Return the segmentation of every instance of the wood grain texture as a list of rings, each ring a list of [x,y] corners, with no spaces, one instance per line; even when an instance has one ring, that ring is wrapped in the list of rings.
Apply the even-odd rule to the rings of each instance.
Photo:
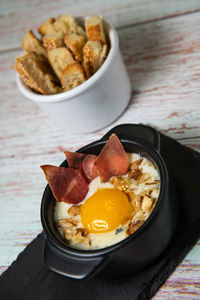
[[[133,89],[132,99],[127,110],[114,124],[133,122],[142,122],[156,127],[165,133],[177,139],[195,137],[200,136],[199,110],[200,106],[199,95],[199,78],[200,70],[198,62],[200,58],[200,45],[198,24],[200,20],[200,14],[196,13],[171,19],[124,29],[119,31],[120,39],[120,46],[130,77]],[[32,102],[24,98],[17,89],[15,81],[15,73],[12,68],[16,57],[21,51],[4,53],[0,57],[0,67],[2,79],[0,85],[2,93],[0,101],[2,107],[1,112],[0,125],[2,129],[0,135],[2,142],[0,146],[1,156],[24,155],[33,155],[58,151],[59,147],[72,147],[74,150],[86,143],[90,142],[101,136],[107,129],[92,133],[84,137],[80,135],[66,135],[64,130],[53,124],[46,114],[42,111]]]
[[[1,193],[0,228],[0,275],[7,267],[36,235],[41,231],[40,216],[40,202],[46,182],[39,166],[45,163],[59,165],[64,159],[63,151],[67,149],[74,151],[86,144],[98,139],[113,126],[123,123],[142,123],[154,126],[169,136],[178,140],[183,144],[200,152],[200,103],[199,99],[200,57],[200,13],[182,14],[200,9],[200,1],[163,1],[153,0],[150,7],[148,0],[136,1],[123,1],[121,5],[119,1],[84,1],[84,6],[82,1],[49,1],[40,3],[36,0],[29,2],[21,0],[16,5],[8,1],[3,3],[1,11],[0,25],[0,49],[12,49],[0,54],[0,88],[1,92],[0,103],[0,189]],[[34,27],[50,15],[57,15],[66,11],[77,16],[77,6],[82,15],[101,13],[119,28],[120,47],[130,77],[133,90],[130,104],[122,116],[107,128],[85,135],[68,135],[31,101],[24,98],[17,89],[13,67],[15,57],[19,55],[22,51],[13,49],[21,44],[22,39],[30,23]],[[153,299],[200,299],[200,241],[187,256],[158,292]],[[169,16],[180,15],[174,18]]]
[[[120,27],[128,25],[151,21],[156,19],[165,18],[199,10],[200,8],[200,4],[198,0],[192,0],[188,1],[182,0],[173,0],[167,1],[153,0],[150,2],[147,0],[136,0],[132,1],[128,0],[122,1],[111,0],[107,1],[101,0],[91,1],[74,1],[70,0],[66,1],[62,0],[56,1],[51,0],[47,2],[38,0],[32,1],[21,0],[19,1],[3,1],[1,5],[0,32],[1,39],[0,42],[0,50],[10,49],[20,47],[24,36],[29,29],[36,29],[38,25],[51,16],[55,17],[63,13],[68,13],[74,16],[84,16],[96,14],[101,14],[116,27]]]
[[[155,299],[200,299],[200,269],[199,265],[200,261],[199,259],[200,247],[200,241],[191,251],[180,265],[176,269],[156,294]]]

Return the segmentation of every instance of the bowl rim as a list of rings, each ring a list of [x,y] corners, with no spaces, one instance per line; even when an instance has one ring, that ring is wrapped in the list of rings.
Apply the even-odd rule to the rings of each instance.
[[[88,89],[93,87],[99,80],[101,80],[104,74],[109,68],[115,59],[117,54],[119,50],[119,40],[117,32],[115,28],[111,24],[104,20],[103,19],[104,24],[108,29],[108,33],[110,41],[110,47],[109,52],[104,62],[101,67],[97,71],[97,72],[84,82],[80,85],[68,91],[50,95],[41,95],[33,92],[21,79],[20,75],[16,71],[16,79],[17,85],[22,94],[31,100],[36,102],[49,103],[53,103],[63,101],[70,100],[76,96],[84,92]],[[86,20],[89,16],[85,17],[75,17],[75,19],[78,22]]]
[[[82,250],[74,248],[67,246],[64,242],[60,242],[54,235],[48,227],[45,217],[46,217],[44,213],[46,207],[46,203],[49,195],[49,192],[51,196],[52,194],[51,190],[48,183],[43,194],[41,205],[41,220],[42,224],[48,243],[52,245],[58,251],[66,254],[81,258],[90,258],[104,255],[117,250],[138,237],[152,222],[155,217],[158,213],[159,208],[162,201],[164,201],[165,195],[167,195],[169,184],[169,177],[166,165],[162,157],[159,152],[155,149],[148,143],[144,142],[144,140],[136,138],[132,140],[129,138],[124,136],[119,138],[122,144],[128,143],[135,144],[140,147],[148,153],[153,159],[155,161],[160,174],[160,190],[158,198],[155,206],[149,216],[144,223],[140,226],[138,230],[126,238],[122,240],[117,243],[104,248],[89,250]],[[106,140],[99,140],[81,148],[76,152],[83,152],[89,150],[92,146],[105,145]],[[67,161],[68,160],[64,160],[60,166],[68,166]]]

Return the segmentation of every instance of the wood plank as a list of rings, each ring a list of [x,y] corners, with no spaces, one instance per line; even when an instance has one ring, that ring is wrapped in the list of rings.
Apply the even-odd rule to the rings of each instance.
[[[196,62],[199,60],[199,51],[200,45],[198,37],[199,33],[198,25],[200,18],[199,13],[144,25],[124,29],[119,31],[120,39],[120,46],[125,59],[129,74],[132,80],[133,90],[133,99],[126,115],[132,115],[137,121],[141,121],[141,113],[146,117],[150,109],[152,116],[151,120],[146,121],[152,125],[157,126],[167,134],[176,138],[182,138],[186,132],[190,131],[193,136],[199,136],[199,127],[200,123],[199,112],[200,105],[199,98],[199,90],[198,81],[200,68]],[[196,117],[192,116],[195,110],[197,113]],[[138,110],[136,113],[133,109]]]
[[[200,51],[199,28],[200,14],[195,14],[122,29],[119,31],[120,37],[120,45],[131,80],[133,91],[131,102],[125,113],[113,124],[97,132],[84,135],[66,135],[65,130],[53,125],[48,116],[33,103],[22,96],[16,87],[15,74],[12,68],[15,58],[21,51],[10,52],[0,55],[0,87],[1,91],[0,106],[0,171],[3,175],[0,180],[1,202],[8,205],[1,205],[0,216],[0,233],[1,273],[14,260],[19,252],[41,231],[40,216],[40,206],[41,196],[46,184],[39,165],[46,163],[58,165],[64,159],[63,150],[68,149],[73,151],[86,144],[99,138],[113,126],[122,123],[142,122],[154,126],[170,136],[180,140],[180,142],[200,151],[199,92],[199,79],[200,69],[199,65]],[[199,257],[200,244],[198,243],[157,294],[155,299],[177,299],[186,295],[191,300],[199,297],[200,268]],[[6,222],[5,216],[9,216],[9,223]]]
[[[129,107],[121,117],[109,127],[87,135],[66,135],[65,130],[53,125],[52,121],[48,117],[45,112],[41,111],[33,102],[24,98],[16,87],[15,78],[15,73],[12,69],[15,57],[19,55],[20,51],[5,53],[0,56],[0,63],[1,77],[0,86],[2,93],[0,101],[1,109],[0,125],[1,129],[0,134],[1,141],[0,148],[1,158],[16,155],[20,156],[42,154],[46,152],[56,152],[61,148],[77,149],[81,146],[96,139],[101,136],[111,127],[118,124],[132,122],[138,123],[140,122],[154,126],[173,138],[179,139],[200,136],[199,111],[200,107],[199,94],[199,80],[200,68],[198,63],[200,56],[199,47],[200,49],[199,31],[200,13],[192,15],[188,15],[158,22],[120,30],[120,45],[134,90]]]
[[[1,5],[0,32],[1,39],[0,42],[0,50],[10,49],[20,47],[24,36],[30,29],[35,29],[45,20],[52,16],[57,16],[64,13],[72,14],[74,16],[84,16],[96,14],[102,14],[106,20],[107,20],[115,26],[120,27],[131,24],[135,24],[152,21],[156,19],[165,18],[199,10],[200,8],[200,4],[198,0],[192,0],[188,1],[182,0],[174,0],[166,1],[152,0],[150,4],[148,0],[119,1],[113,0],[105,2],[104,0],[88,1],[67,1],[62,0],[56,1],[51,0],[47,2],[43,1],[29,1],[21,0],[16,2],[10,1],[3,1]]]
[[[180,143],[188,147],[189,147],[198,152],[200,152],[200,138],[190,138],[192,139],[188,139],[178,140]]]
[[[193,248],[182,262],[183,263],[179,264],[175,271],[170,275],[168,279],[163,285],[159,291],[158,291],[153,299],[159,300],[166,299],[187,299],[200,299],[200,263],[199,259],[200,247],[200,240]]]
[[[178,266],[174,272],[168,279],[156,294],[154,298],[153,299],[161,300],[162,299],[199,299],[200,297],[200,267],[199,262],[196,264],[192,262],[189,263],[191,264],[185,264],[185,261],[187,261],[187,257],[183,262],[183,263]],[[200,251],[200,247],[199,246],[195,246],[193,250],[194,251]]]

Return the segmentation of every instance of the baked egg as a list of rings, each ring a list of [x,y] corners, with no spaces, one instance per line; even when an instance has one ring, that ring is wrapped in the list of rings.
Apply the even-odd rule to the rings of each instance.
[[[159,195],[160,187],[160,178],[156,167],[147,159],[135,153],[127,153],[129,164],[129,172],[125,175],[112,177],[106,182],[102,183],[99,176],[92,180],[89,184],[89,189],[87,194],[83,201],[77,205],[64,202],[56,202],[54,215],[56,224],[60,234],[67,244],[77,249],[87,250],[91,250],[103,248],[110,246],[119,242],[135,232],[145,221],[148,218],[156,204]]]

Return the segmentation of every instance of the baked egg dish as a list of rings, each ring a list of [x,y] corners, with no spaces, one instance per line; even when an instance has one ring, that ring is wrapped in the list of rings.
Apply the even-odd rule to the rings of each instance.
[[[126,153],[120,141],[117,136],[113,134],[109,139],[99,155],[84,154],[66,151],[65,153],[68,162],[69,168],[49,166],[47,165],[41,167],[45,174],[46,178],[50,185],[53,194],[56,200],[54,211],[55,224],[60,235],[67,245],[74,248],[84,250],[92,250],[104,248],[112,245],[118,243],[132,234],[147,220],[155,206],[160,192],[160,178],[158,170],[151,161],[137,153]]]
[[[148,160],[136,154],[127,153],[130,169],[127,175],[121,176],[112,176],[107,183],[102,183],[99,176],[90,182],[89,186],[89,190],[84,200],[79,205],[75,205],[63,202],[57,202],[55,208],[54,215],[58,230],[63,239],[72,247],[87,250],[98,249],[107,247],[117,243],[124,239],[137,230],[146,220],[152,211],[158,198],[160,187],[160,180],[158,172],[153,164]],[[134,172],[135,166],[138,166],[137,171],[138,175],[134,176]]]

